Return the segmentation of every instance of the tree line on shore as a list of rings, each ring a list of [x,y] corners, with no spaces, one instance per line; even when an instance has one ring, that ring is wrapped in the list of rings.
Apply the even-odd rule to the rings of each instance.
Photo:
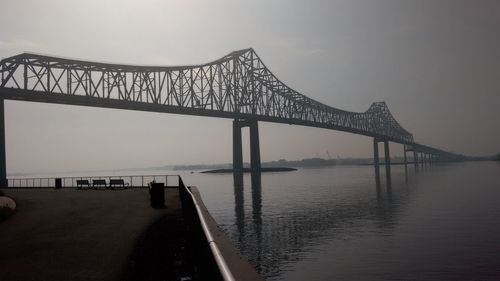
[[[300,160],[289,160],[281,159],[276,161],[262,162],[261,165],[263,168],[290,167],[320,167],[324,166],[345,165],[368,165],[373,164],[373,158],[348,158],[326,159],[317,157],[315,158],[308,158]],[[224,164],[209,164],[187,165],[177,165],[173,167],[173,170],[192,170],[215,169],[232,169],[232,163],[226,163]],[[403,157],[391,157],[391,162],[403,162]],[[246,168],[250,167],[250,163],[244,163],[244,167]],[[382,157],[381,162],[384,161]]]
[[[300,160],[291,160],[281,159],[276,161],[262,162],[261,166],[266,168],[287,167],[316,167],[342,165],[369,165],[373,164],[373,158],[345,158],[327,159],[316,157],[314,158],[308,158]],[[225,163],[223,164],[207,164],[185,165],[180,165],[170,166],[175,170],[193,170],[216,169],[232,169],[232,163]],[[464,157],[464,161],[500,161],[500,152],[498,154],[491,156]],[[392,163],[403,163],[404,161],[403,157],[399,156],[395,156],[390,158]],[[249,168],[251,164],[245,162],[243,167]],[[380,162],[381,164],[385,161],[383,157],[381,157]],[[408,159],[408,161],[412,161],[412,159]]]

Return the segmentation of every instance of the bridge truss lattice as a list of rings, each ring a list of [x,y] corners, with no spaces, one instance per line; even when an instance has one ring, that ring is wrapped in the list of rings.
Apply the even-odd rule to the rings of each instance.
[[[197,115],[285,123],[325,128],[355,133],[395,142],[407,144],[413,144],[413,136],[400,125],[392,115],[384,102],[373,103],[367,111],[359,113],[337,109],[314,100],[292,89],[278,79],[265,65],[252,48],[233,52],[215,61],[201,65],[164,67],[154,66],[136,66],[90,62],[25,53],[5,59],[0,62],[0,86],[3,98],[80,105]]]

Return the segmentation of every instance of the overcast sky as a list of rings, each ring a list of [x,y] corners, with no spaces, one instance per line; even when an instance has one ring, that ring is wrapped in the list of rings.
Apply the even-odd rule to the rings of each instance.
[[[470,155],[482,155],[500,152],[500,1],[406,1],[354,0],[336,1],[160,1],[94,0],[76,1],[0,0],[0,57],[8,57],[25,51],[86,60],[141,65],[185,65],[212,61],[234,50],[253,47],[273,73],[291,87],[314,99],[341,109],[363,112],[375,101],[385,101],[400,124],[413,134],[418,142],[455,152]],[[158,166],[170,164],[217,163],[232,161],[232,121],[223,119],[22,102],[6,101],[7,172],[40,172]],[[367,157],[372,155],[372,140],[366,137],[321,129],[260,122],[261,155],[263,161],[315,157]],[[245,161],[248,161],[248,132],[244,129]],[[401,145],[391,145],[391,155],[402,155]]]

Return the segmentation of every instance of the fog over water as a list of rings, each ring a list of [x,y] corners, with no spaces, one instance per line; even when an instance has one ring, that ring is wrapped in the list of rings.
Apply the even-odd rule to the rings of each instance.
[[[422,143],[467,155],[489,155],[500,151],[500,94],[500,38],[498,34],[500,3],[496,1],[400,1],[396,0],[362,1],[154,1],[133,1],[1,0],[0,8],[0,57],[9,57],[25,51],[86,60],[139,65],[181,65],[203,63],[219,58],[234,50],[252,47],[280,80],[309,97],[338,108],[360,112],[365,111],[373,101],[386,101],[395,118]],[[95,170],[137,167],[141,168],[171,164],[226,163],[231,161],[231,120],[174,115],[7,101],[6,114],[7,173]],[[314,157],[366,157],[371,155],[371,140],[365,137],[325,130],[260,122],[262,161]],[[401,155],[401,146],[393,145],[391,155]]]

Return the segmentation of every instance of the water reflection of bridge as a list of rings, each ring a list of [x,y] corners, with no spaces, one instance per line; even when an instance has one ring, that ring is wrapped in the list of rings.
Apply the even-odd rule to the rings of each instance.
[[[279,216],[275,218],[263,215],[271,210],[262,210],[262,188],[260,175],[256,173],[251,176],[251,198],[245,198],[243,177],[242,173],[234,178],[235,226],[230,233],[242,252],[253,264],[257,266],[260,274],[267,277],[278,275],[285,264],[301,260],[301,253],[308,247],[313,247],[322,243],[326,243],[325,238],[352,237],[362,232],[362,225],[368,221],[374,223],[373,227],[381,233],[391,231],[396,224],[398,211],[410,190],[401,190],[401,186],[405,185],[405,180],[412,171],[402,167],[405,176],[399,174],[395,184],[395,195],[390,186],[383,190],[380,185],[374,184],[372,192],[362,196],[354,195],[357,199],[355,203],[343,204],[332,206],[328,200],[318,202],[313,206],[281,212]],[[251,200],[251,214],[246,211],[244,206],[246,200]]]

